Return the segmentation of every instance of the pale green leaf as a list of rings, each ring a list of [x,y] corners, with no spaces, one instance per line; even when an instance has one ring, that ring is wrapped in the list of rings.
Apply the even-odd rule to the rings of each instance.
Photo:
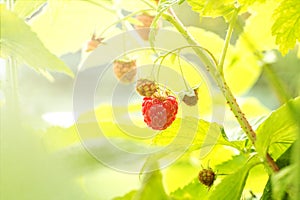
[[[273,22],[273,17],[272,17],[274,10],[278,5],[278,2],[274,1],[267,1],[266,3],[262,4],[253,5],[248,13],[251,13],[250,17],[246,21],[245,27],[237,27],[243,30],[242,34],[238,38],[236,46],[242,47],[243,46],[247,47],[248,51],[252,52],[259,51],[265,51],[275,49],[278,47],[275,44],[275,36],[272,35],[271,29]],[[242,25],[238,24],[240,26]]]
[[[229,142],[227,139],[223,129],[219,125],[215,123],[211,123],[191,117],[187,117],[182,119],[178,118],[173,122],[172,126],[156,135],[153,140],[154,144],[164,146],[168,145],[171,143],[178,148],[187,149],[190,151],[196,150],[204,148],[211,149],[216,145],[221,145],[230,146],[239,149],[243,147],[244,141],[237,141]]]
[[[222,16],[228,21],[236,8],[236,5],[237,1],[235,0],[205,0],[201,1],[197,0],[187,0],[187,1],[194,11],[200,13],[201,16],[213,17],[217,17]],[[247,11],[248,6],[249,6],[256,2],[263,2],[266,0],[238,0],[238,5],[242,7],[242,11]]]
[[[42,7],[42,5],[46,3],[48,1],[46,0],[17,0],[14,6],[13,12],[14,11],[20,18],[24,18],[31,17],[34,13],[34,12],[38,11],[38,9]]]
[[[66,66],[64,62],[59,59],[48,51],[36,35],[24,21],[19,18],[13,13],[5,9],[5,5],[0,5],[1,9],[1,26],[0,53],[1,57],[11,56],[33,68],[38,71],[48,70],[62,72],[69,75],[69,76],[73,76],[73,72]]]
[[[276,160],[281,154],[285,152],[290,145],[294,142],[298,133],[298,129],[297,125],[291,115],[289,105],[285,104],[275,111],[260,125],[256,131],[257,133],[256,150],[264,157],[267,152]],[[294,107],[296,112],[300,112],[300,99],[299,97],[289,102]]]
[[[254,85],[258,78],[261,72],[261,67],[259,66],[258,59],[255,54],[251,51],[249,49],[245,43],[239,43],[235,46],[229,45],[227,54],[227,58],[225,62],[224,74],[228,84],[234,94],[242,94],[246,92]],[[189,27],[188,30],[194,37],[201,46],[209,50],[214,56],[217,60],[220,56],[223,48],[224,41],[221,37],[216,34],[212,32],[207,31],[203,29],[194,27]]]
[[[49,0],[47,5],[44,9],[43,13],[35,17],[31,24],[32,28],[50,51],[57,55],[67,54],[65,53],[75,52],[86,46],[88,41],[89,41],[94,33],[96,37],[104,37],[105,39],[114,35],[120,30],[114,26],[110,27],[114,22],[118,20],[118,17],[116,13],[112,8],[112,3],[109,1],[101,1],[91,0],[87,1],[83,0]],[[108,28],[104,35],[99,35],[104,30]]]
[[[151,29],[149,37],[149,40],[151,44],[151,46],[154,46],[155,34],[157,28],[159,24],[159,20],[165,11],[166,11],[172,6],[180,2],[180,0],[160,0],[158,5],[157,12],[156,16],[155,17],[152,22],[150,29],[151,27]]]
[[[244,165],[232,174],[226,176],[215,188],[210,195],[208,199],[213,200],[227,199],[234,200],[239,200],[241,197],[249,172],[254,166],[258,164],[256,157],[255,157],[250,160]]]
[[[168,200],[169,198],[165,191],[163,184],[162,179],[163,178],[161,172],[157,170],[153,172],[145,174],[143,178],[142,186],[141,187],[137,192],[132,199],[135,200],[142,200],[157,199],[161,199]]]
[[[207,187],[200,183],[198,179],[195,179],[192,181],[187,185],[182,188],[179,188],[175,191],[170,194],[172,200],[186,200],[203,199],[207,195],[208,191]]]
[[[232,14],[234,10],[234,6],[235,0],[207,0],[203,1],[195,0],[187,0],[187,1],[194,11],[199,12],[201,16],[205,16],[214,17],[223,16],[227,18]]]
[[[291,49],[295,47],[297,40],[299,43],[300,37],[300,0],[284,0],[280,5],[275,11],[274,14],[275,22],[272,27],[272,34],[276,36],[276,44],[280,45],[279,46],[279,49],[284,56],[290,49]]]

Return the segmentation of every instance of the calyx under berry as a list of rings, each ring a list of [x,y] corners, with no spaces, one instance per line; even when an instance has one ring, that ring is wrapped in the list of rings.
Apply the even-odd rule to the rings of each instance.
[[[158,86],[154,81],[147,79],[139,79],[137,82],[136,87],[136,91],[142,96],[150,97],[151,96],[156,92],[158,91]]]
[[[199,86],[192,88],[186,91],[181,91],[179,95],[181,99],[186,105],[191,106],[195,106],[198,102],[199,98],[198,97],[198,90]]]

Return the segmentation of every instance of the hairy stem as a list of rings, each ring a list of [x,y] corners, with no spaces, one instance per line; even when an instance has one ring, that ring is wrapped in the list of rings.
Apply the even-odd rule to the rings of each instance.
[[[191,47],[202,61],[205,65],[207,69],[216,82],[218,86],[221,90],[226,99],[228,104],[240,125],[243,130],[251,141],[255,147],[256,135],[251,126],[245,117],[231,91],[222,75],[217,69],[218,66],[216,64],[204,50],[200,48]],[[174,12],[170,11],[171,14],[164,13],[163,15],[164,19],[170,22],[182,35],[187,41],[190,45],[195,46],[200,46],[194,38],[186,29],[179,19],[177,17]],[[273,172],[277,172],[279,169],[275,162],[268,153],[265,159],[267,164],[272,170]]]

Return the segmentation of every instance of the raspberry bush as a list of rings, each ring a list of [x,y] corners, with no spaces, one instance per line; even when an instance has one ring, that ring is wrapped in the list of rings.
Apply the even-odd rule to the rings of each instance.
[[[1,110],[0,137],[0,199],[92,199],[155,199],[190,200],[199,199],[220,200],[259,199],[263,200],[300,199],[300,166],[299,148],[300,120],[299,76],[300,0],[221,0],[217,1],[205,0],[112,0],[84,0],[70,1],[48,0],[35,1],[15,0],[5,0],[0,3],[1,30],[0,39],[0,106]],[[41,78],[22,66],[27,66],[46,79]],[[210,162],[211,168],[203,169],[202,164]],[[69,77],[58,74],[63,73]]]

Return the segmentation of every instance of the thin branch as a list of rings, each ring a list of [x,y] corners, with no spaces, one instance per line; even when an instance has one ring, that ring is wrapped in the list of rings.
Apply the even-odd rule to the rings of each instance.
[[[232,35],[234,28],[236,24],[236,21],[238,17],[238,12],[239,14],[240,7],[238,8],[236,8],[234,12],[230,21],[229,25],[225,39],[224,45],[222,51],[218,66],[219,71],[223,77],[223,68],[226,55],[228,48]]]

